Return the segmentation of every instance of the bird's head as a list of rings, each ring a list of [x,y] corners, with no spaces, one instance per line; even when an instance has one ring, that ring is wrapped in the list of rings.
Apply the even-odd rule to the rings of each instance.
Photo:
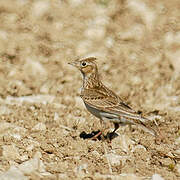
[[[67,63],[79,69],[84,76],[88,76],[94,73],[97,73],[97,65],[95,63],[96,58],[94,57],[87,57],[89,58],[80,59],[79,61],[79,59],[70,63]]]

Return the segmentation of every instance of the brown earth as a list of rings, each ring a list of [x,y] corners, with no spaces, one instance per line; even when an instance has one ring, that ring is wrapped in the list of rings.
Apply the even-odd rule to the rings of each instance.
[[[19,174],[18,179],[128,179],[147,179],[152,177],[156,179],[158,175],[167,180],[175,180],[180,178],[180,15],[179,11],[180,5],[179,0],[144,1],[140,0],[93,0],[74,0],[70,1],[66,0],[28,0],[7,0],[0,2],[0,113],[0,179],[10,179],[10,175],[15,178]],[[78,95],[82,82],[80,74],[77,70],[69,66],[68,62],[82,56],[93,56],[98,58],[97,63],[104,83],[118,94],[133,108],[140,111],[151,120],[150,124],[156,128],[155,121],[166,140],[162,142],[156,142],[154,137],[136,127],[121,127],[118,131],[118,136],[109,143],[99,140],[84,139],[80,137],[81,132],[90,133],[101,129],[100,121],[88,113]],[[114,127],[109,123],[110,130]]]

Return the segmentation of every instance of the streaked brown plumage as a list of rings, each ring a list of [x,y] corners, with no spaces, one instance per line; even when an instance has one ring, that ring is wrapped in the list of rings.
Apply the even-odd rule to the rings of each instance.
[[[156,135],[156,131],[154,131],[151,127],[147,127],[146,122],[149,120],[143,117],[126,104],[124,103],[122,99],[118,96],[111,90],[104,85],[103,84],[100,80],[97,66],[95,62],[96,58],[92,57],[88,57],[90,58],[80,59],[82,60],[77,60],[71,63],[68,63],[74,66],[80,70],[83,76],[83,86],[81,90],[81,96],[88,111],[103,121],[108,121],[108,120],[114,123],[115,127],[114,132],[119,128],[119,125],[134,124],[140,125],[142,128],[148,130],[148,132],[154,135]]]

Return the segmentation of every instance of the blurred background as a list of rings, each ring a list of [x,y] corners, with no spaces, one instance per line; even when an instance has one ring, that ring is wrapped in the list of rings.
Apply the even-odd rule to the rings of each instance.
[[[180,39],[179,0],[167,1],[145,1],[137,0],[133,1],[129,0],[96,0],[92,1],[78,0],[55,0],[51,1],[47,0],[7,0],[0,2],[0,39],[1,73],[0,80],[2,85],[0,89],[0,93],[2,97],[9,95],[22,96],[37,93],[56,93],[70,87],[70,92],[73,86],[75,91],[80,84],[80,77],[76,71],[68,67],[67,62],[71,61],[79,57],[88,56],[94,56],[98,58],[98,64],[107,84],[126,96],[134,96],[130,93],[139,93],[140,88],[146,90],[150,96],[154,96],[153,100],[159,108],[158,104],[162,96],[163,102],[166,95],[171,96],[179,94],[178,87],[180,83],[172,84],[178,81],[180,69]],[[155,101],[158,96],[158,102]],[[174,101],[174,98],[169,100]]]
[[[40,120],[41,124],[34,129],[45,134],[51,133],[44,139],[34,135],[33,137],[39,142],[47,141],[45,139],[52,138],[52,128],[59,128],[59,124],[68,128],[79,128],[79,131],[93,129],[93,118],[86,112],[82,103],[78,96],[79,89],[82,84],[81,75],[77,70],[69,66],[67,63],[81,57],[93,56],[97,58],[97,62],[102,79],[104,83],[118,94],[130,105],[137,110],[141,110],[147,113],[155,111],[170,116],[166,117],[166,122],[173,126],[168,128],[176,129],[174,137],[180,136],[177,135],[179,124],[172,124],[179,121],[177,119],[180,110],[180,5],[179,0],[150,0],[65,0],[0,0],[0,98],[1,108],[0,112],[1,118],[0,122],[12,124],[27,129],[29,136],[33,135],[31,130]],[[2,153],[1,157],[5,163],[0,168],[3,172],[10,167],[9,161],[12,161],[14,157],[9,158]],[[1,144],[8,145],[13,142],[18,144],[17,140],[7,139],[6,144],[2,138],[7,132],[3,130],[4,134],[1,137]],[[35,151],[33,148],[27,151],[28,157],[33,157]],[[49,172],[53,173],[53,168],[47,165]],[[25,138],[27,133],[20,132],[21,136]],[[83,119],[88,117],[90,118],[89,122]],[[55,135],[61,130],[54,130]],[[169,177],[176,177],[173,173]],[[37,146],[43,151],[41,145]],[[94,173],[95,169],[88,171]],[[67,132],[61,131],[64,133],[69,135]],[[4,127],[4,123],[0,126]]]

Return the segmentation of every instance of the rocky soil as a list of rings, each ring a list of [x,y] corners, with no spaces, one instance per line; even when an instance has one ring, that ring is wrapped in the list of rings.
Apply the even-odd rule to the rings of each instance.
[[[179,13],[180,5],[179,0],[162,0],[156,1],[128,0],[34,0],[0,0],[0,7],[0,179],[4,180],[73,179],[85,179],[140,180],[144,179],[161,180],[175,180],[180,179],[180,18]],[[90,134],[101,129],[100,121],[88,113],[78,95],[82,82],[80,73],[66,63],[83,56],[92,56],[97,57],[97,62],[101,76],[105,85],[112,89],[126,101],[135,110],[143,112],[144,116],[149,118],[151,126],[158,129],[164,136],[164,142],[157,142],[154,137],[135,126],[130,127],[124,126],[117,131],[117,137],[110,143],[100,140],[95,141],[88,138],[82,138],[82,133]],[[113,130],[113,125],[109,123],[109,130]]]

